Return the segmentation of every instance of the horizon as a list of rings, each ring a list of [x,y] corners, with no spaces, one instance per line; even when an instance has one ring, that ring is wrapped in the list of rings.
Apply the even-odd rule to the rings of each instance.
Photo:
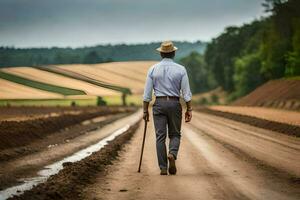
[[[232,26],[240,26],[261,18],[267,15],[262,6],[263,0],[248,1],[244,0],[225,0],[219,1],[203,0],[200,2],[196,0],[190,0],[183,2],[176,2],[168,0],[156,0],[149,2],[143,2],[136,0],[115,0],[111,1],[105,0],[101,1],[93,0],[84,1],[76,0],[58,0],[46,1],[30,0],[23,2],[16,0],[0,0],[0,36],[0,46],[20,48],[49,48],[53,47],[64,48],[80,48],[101,45],[110,45],[126,44],[130,45],[157,42],[165,40],[194,42],[199,41],[209,42],[223,32],[225,27]]]
[[[137,45],[146,45],[156,43],[160,43],[163,41],[149,41],[151,42],[128,43],[124,42],[122,43],[118,43],[112,44],[114,43],[108,43],[96,44],[88,46],[87,45],[83,46],[74,47],[66,46],[37,46],[27,47],[9,46],[0,46],[0,48],[4,48],[23,49],[41,49],[62,48],[78,49],[85,48],[91,48],[99,46],[113,46],[126,45],[130,46]],[[179,43],[189,43],[194,44],[200,42],[200,43],[204,43],[206,44],[210,42],[211,41],[204,41],[198,40],[194,41],[180,40],[182,41],[176,40],[171,40],[174,44]]]

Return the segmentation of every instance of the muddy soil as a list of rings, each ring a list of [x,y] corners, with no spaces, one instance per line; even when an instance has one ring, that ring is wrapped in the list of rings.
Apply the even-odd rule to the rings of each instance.
[[[82,106],[78,107],[78,106],[73,107],[67,106],[55,106],[57,107],[52,106],[48,107],[49,106],[11,106],[3,107],[5,106],[0,106],[0,121],[22,121],[39,118],[44,118],[48,117],[62,115],[60,114],[91,112],[107,110],[111,109],[113,107],[104,107],[86,106]],[[118,106],[114,106],[113,109],[119,109],[123,107]]]
[[[57,116],[52,117],[32,119],[23,121],[0,121],[0,151],[7,149],[19,147],[27,145],[32,142],[36,140],[40,140],[44,138],[44,137],[61,129],[67,127],[77,124],[85,120],[101,116],[112,114],[131,112],[137,109],[135,108],[114,108],[104,107],[100,109],[95,107],[95,110],[90,109],[83,111],[75,113],[64,113]]]
[[[101,128],[106,125],[115,121],[132,113],[131,112],[121,113],[106,115],[94,118],[98,120],[96,122],[91,119],[83,121],[77,124],[66,127],[45,136],[41,139],[38,139],[27,144],[26,145],[14,147],[6,149],[0,151],[0,163],[6,162],[26,155],[38,152],[46,148],[52,148],[64,143],[68,143],[71,140],[79,136],[87,133]],[[0,186],[1,188],[1,183]]]
[[[49,178],[47,182],[41,184],[35,187],[31,190],[26,192],[20,196],[16,196],[9,199],[43,200],[48,199],[82,199],[82,189],[87,185],[92,183],[95,178],[95,174],[99,174],[105,169],[107,165],[110,165],[112,160],[118,156],[118,152],[123,146],[132,136],[139,124],[135,124],[127,131],[123,134],[117,137],[102,149],[99,151],[94,153],[88,157],[78,162],[72,163],[64,163],[64,169],[57,174]]]
[[[87,120],[75,125],[51,134],[47,136],[42,140],[38,140],[20,149],[27,149],[19,153],[20,148],[15,148],[4,150],[9,158],[0,162],[0,189],[2,190],[6,188],[11,187],[19,183],[22,183],[24,179],[35,177],[38,172],[44,168],[44,167],[59,161],[71,155],[96,143],[109,135],[115,131],[129,124],[133,124],[140,119],[141,112],[138,111],[133,113],[121,113],[114,115],[107,115],[94,118],[90,120]]]

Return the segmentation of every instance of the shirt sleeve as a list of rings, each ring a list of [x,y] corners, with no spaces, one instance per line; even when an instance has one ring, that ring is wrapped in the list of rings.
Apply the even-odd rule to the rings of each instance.
[[[182,96],[185,102],[187,102],[191,101],[192,97],[192,92],[191,94],[190,88],[188,76],[186,70],[185,71],[181,81],[181,86]]]
[[[151,75],[152,71],[152,68],[150,68],[150,70],[148,72],[145,85],[143,99],[144,101],[149,102],[152,100],[153,83],[153,80]]]

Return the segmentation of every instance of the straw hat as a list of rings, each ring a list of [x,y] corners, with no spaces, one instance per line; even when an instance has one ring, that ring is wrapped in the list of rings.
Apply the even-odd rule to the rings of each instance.
[[[171,42],[173,41],[165,41],[163,42],[162,42],[160,47],[156,49],[158,51],[164,53],[169,53],[177,50],[178,48],[174,46],[175,45]]]

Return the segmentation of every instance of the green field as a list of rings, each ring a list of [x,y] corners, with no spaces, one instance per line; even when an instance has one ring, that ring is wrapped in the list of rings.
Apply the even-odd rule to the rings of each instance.
[[[126,98],[127,105],[142,105],[142,96],[140,95],[128,95]],[[103,97],[103,100],[107,102],[107,105],[122,105],[122,101],[121,97],[115,96],[111,96],[109,97]]]
[[[29,79],[23,78],[23,77],[8,73],[1,71],[0,72],[0,78],[16,83],[24,85],[30,87],[46,91],[60,94],[65,95],[84,95],[86,94],[84,91],[70,88],[64,87],[59,86],[45,83]]]
[[[15,106],[71,106],[72,102],[75,102],[75,105],[78,106],[87,106],[91,105],[92,106],[96,105],[96,99],[1,99],[0,102],[0,106],[8,106],[6,105]]]
[[[0,106],[8,106],[6,105],[15,106],[71,106],[72,102],[75,102],[76,107],[77,106],[94,106],[98,103],[96,98],[84,99],[79,99],[73,98],[75,99],[0,99]],[[118,105],[122,105],[122,102],[121,97],[113,96],[109,97],[103,97],[103,100],[106,101],[107,105],[111,106]],[[127,105],[141,105],[142,103],[142,97],[139,95],[131,95],[126,98]]]

